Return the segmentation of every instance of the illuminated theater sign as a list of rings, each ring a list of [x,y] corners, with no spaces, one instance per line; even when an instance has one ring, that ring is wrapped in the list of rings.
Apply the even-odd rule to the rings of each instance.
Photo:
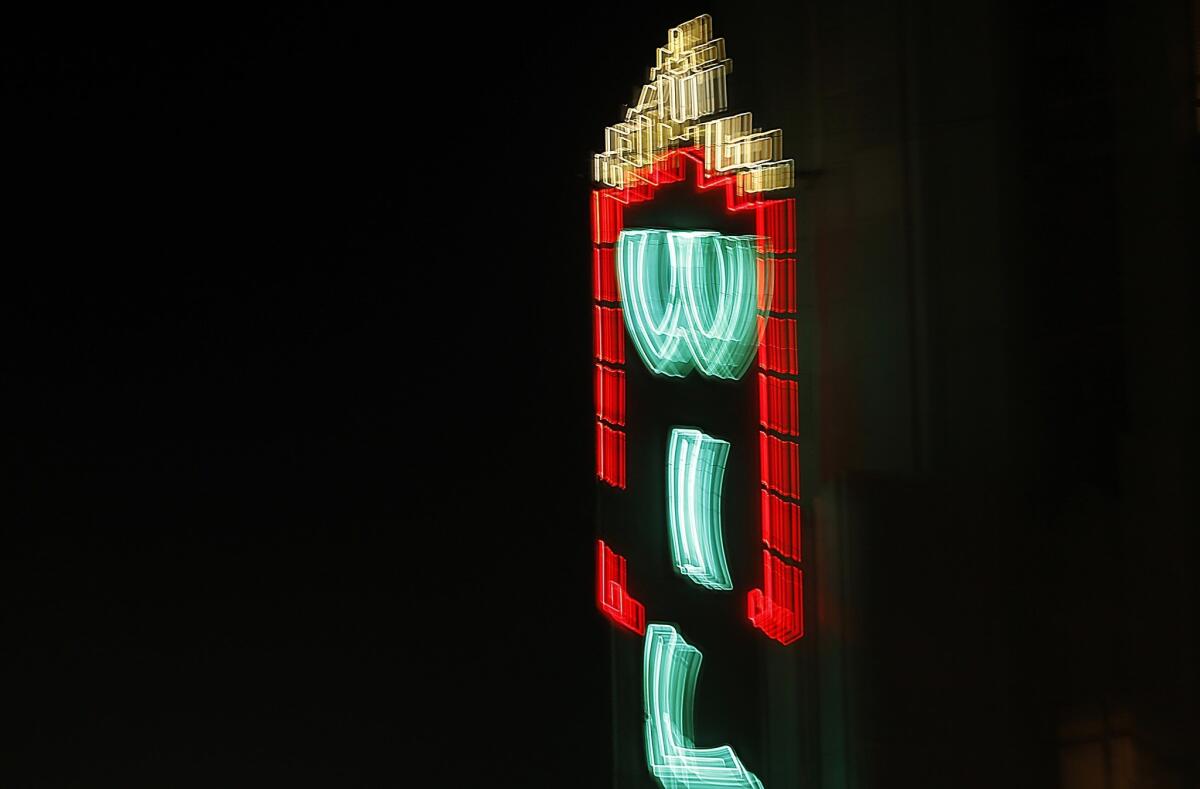
[[[800,363],[794,163],[782,157],[782,131],[757,131],[750,112],[729,113],[726,81],[732,69],[722,38],[713,38],[711,17],[701,16],[670,30],[646,82],[623,121],[605,129],[604,151],[595,155],[591,198],[598,540],[596,544],[596,604],[614,627],[613,666],[614,770],[618,786],[733,787],[792,786],[801,781],[801,740],[810,728],[799,702],[805,627],[802,522],[810,503],[801,492],[802,415],[808,393]]]

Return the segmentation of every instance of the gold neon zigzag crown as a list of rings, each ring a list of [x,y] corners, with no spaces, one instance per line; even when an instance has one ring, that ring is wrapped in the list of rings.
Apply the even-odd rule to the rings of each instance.
[[[696,146],[703,150],[705,172],[735,175],[738,193],[756,193],[788,188],[794,183],[794,160],[782,158],[782,130],[754,130],[750,112],[704,120],[727,110],[726,78],[732,71],[732,60],[726,57],[724,38],[713,39],[711,16],[702,15],[669,30],[667,45],[656,49],[656,65],[650,70],[649,81],[642,87],[636,105],[626,110],[626,120],[605,129],[605,152],[594,155],[593,180],[620,189],[635,185],[642,172],[663,158],[671,148]]]

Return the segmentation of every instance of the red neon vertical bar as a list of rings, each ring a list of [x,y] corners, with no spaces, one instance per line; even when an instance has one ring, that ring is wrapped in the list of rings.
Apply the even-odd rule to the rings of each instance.
[[[800,499],[799,458],[798,445],[792,441],[778,438],[760,430],[760,450],[761,476],[763,486],[780,495],[795,499]]]
[[[619,294],[616,281],[614,257],[614,248],[605,246],[598,246],[593,248],[593,295],[595,301],[612,302],[619,302]]]
[[[796,287],[796,260],[792,258],[773,258],[770,262],[772,266],[773,280],[773,286],[770,310],[777,313],[794,313],[796,309],[795,291]]]
[[[764,543],[769,545],[772,540],[773,517],[772,508],[772,498],[768,491],[760,488],[761,526],[761,538]]]
[[[626,484],[625,459],[625,431],[610,426],[603,421],[597,420],[596,424],[597,432],[597,457],[598,475],[600,479],[615,487],[624,489]]]
[[[615,243],[621,216],[621,206],[620,202],[612,198],[610,190],[596,190],[592,192],[593,242],[598,245]]]
[[[623,328],[623,314],[621,308],[612,308],[609,312],[609,326],[611,337],[611,344],[613,349],[615,362],[622,365],[625,362],[624,343],[625,334]]]
[[[596,364],[594,378],[594,394],[596,405],[596,417],[614,426],[623,426],[625,422],[625,374],[623,370],[607,367],[601,364]]]
[[[603,276],[601,254],[602,248],[598,247],[593,247],[593,265],[592,269],[593,279],[593,299],[596,301],[605,301],[603,289]]]
[[[592,191],[590,207],[593,246],[592,265],[593,287],[593,358],[608,365],[624,365],[624,342],[623,319],[619,308],[602,306],[599,302],[619,302],[612,247],[619,236],[623,213],[619,189],[597,189]],[[604,482],[618,488],[625,487],[625,436],[620,426],[625,423],[625,388],[623,371],[597,364],[595,375],[597,476]]]
[[[765,428],[791,436],[798,435],[799,420],[798,385],[795,380],[779,378],[773,375],[759,372],[759,383],[760,424]]]
[[[773,372],[792,375],[797,374],[796,359],[797,343],[796,339],[797,321],[791,318],[768,317],[759,350],[759,366]]]
[[[788,429],[786,432],[793,435],[798,435],[800,431],[799,412],[799,385],[797,381],[786,381],[786,400]]]
[[[765,545],[781,555],[794,561],[801,561],[801,509],[796,503],[784,500],[762,488],[760,494],[762,513],[762,540]]]
[[[760,461],[763,486],[760,492],[763,580],[761,589],[752,589],[747,598],[747,616],[757,629],[782,644],[788,644],[803,636],[802,572],[787,561],[800,561],[801,533],[799,446],[794,439],[799,430],[799,389],[797,381],[779,376],[795,376],[798,371],[797,321],[793,318],[796,308],[795,217],[794,199],[761,202],[757,215],[760,236],[765,237],[764,248],[771,254],[773,293],[769,308],[775,314],[766,319],[759,350],[760,380]]]
[[[762,225],[761,234],[766,236],[768,248],[773,255],[790,255],[795,253],[795,198],[786,199],[768,201],[760,206],[759,220]]]
[[[625,359],[624,350],[624,331],[622,309],[615,307],[605,307],[595,304],[593,311],[594,358],[612,364],[624,364]]]
[[[790,435],[796,435],[798,431],[798,387],[795,381],[760,372],[759,379],[760,425],[773,431]]]

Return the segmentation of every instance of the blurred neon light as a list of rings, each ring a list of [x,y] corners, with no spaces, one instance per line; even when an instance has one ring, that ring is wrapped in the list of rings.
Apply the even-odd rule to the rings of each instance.
[[[762,369],[784,375],[796,375],[798,371],[797,363],[798,351],[798,329],[796,319],[772,316],[766,319],[764,332],[759,350],[759,364]]]
[[[623,223],[623,206],[621,202],[609,199],[601,191],[593,191],[591,205],[591,219],[593,244],[612,244],[616,242],[619,231]]]
[[[792,187],[794,180],[794,161],[782,159],[782,132],[755,130],[750,112],[700,122],[728,109],[727,77],[732,71],[732,61],[726,57],[724,38],[712,38],[712,18],[704,14],[668,31],[667,46],[656,49],[656,63],[634,106],[626,110],[625,120],[605,129],[605,151],[594,156],[594,180],[621,189],[635,186],[645,168],[653,166],[675,147],[701,146],[705,172],[731,173],[739,194],[762,192]]]
[[[771,268],[761,264],[757,251],[758,239],[753,236],[726,236],[710,231],[645,230],[621,230],[616,248],[618,283],[624,309],[625,323],[638,354],[651,372],[670,377],[684,377],[695,367],[704,377],[740,380],[754,359],[765,321],[760,320],[760,306],[771,303]]]
[[[594,359],[612,364],[624,364],[625,360],[623,321],[621,308],[596,305],[593,309],[594,323],[593,337],[594,341]]]
[[[595,302],[618,302],[619,298],[616,280],[616,269],[614,261],[614,249],[610,247],[598,247],[593,247],[593,297]]]
[[[704,233],[676,233],[669,234],[668,240],[672,261],[685,271],[683,297],[690,330],[684,335],[700,373],[708,377],[732,380],[740,379],[753,360],[759,339],[758,305],[770,302],[771,281],[769,268],[758,270],[755,236],[728,236]]]
[[[621,428],[613,427],[599,418],[596,421],[596,445],[597,475],[600,480],[614,487],[622,489],[626,488],[626,434]]]
[[[760,470],[763,487],[776,494],[796,500],[800,500],[800,478],[799,444],[792,440],[783,439],[760,431]]]
[[[594,383],[594,392],[597,418],[614,426],[625,426],[625,374],[623,369],[597,364],[595,368]]]
[[[602,540],[597,540],[597,604],[602,613],[616,624],[640,635],[645,632],[644,606],[629,595],[626,585],[626,560],[611,550]]]
[[[684,336],[687,330],[683,313],[681,272],[671,257],[665,230],[622,230],[619,236],[616,250],[619,290],[624,308],[625,323],[636,350],[650,370],[658,374],[673,377],[685,377],[694,366]]]
[[[798,381],[760,372],[758,376],[759,380],[759,417],[761,426],[772,431],[789,436],[797,436],[799,431],[799,392]]]
[[[801,560],[801,533],[802,515],[800,506],[794,502],[788,501],[764,489],[760,493],[762,538],[763,544],[783,556],[797,562]]]
[[[762,589],[753,589],[748,593],[747,604],[748,617],[754,626],[769,637],[786,646],[804,635],[803,612],[802,573],[799,569],[786,563],[769,551],[763,549],[764,584]]]
[[[645,731],[648,769],[664,789],[706,789],[710,787],[745,787],[749,789],[764,789],[761,781],[744,767],[731,747],[727,745],[710,748],[697,748],[695,744],[693,715],[695,689],[702,659],[700,651],[688,644],[671,625],[651,624],[647,629],[644,654],[644,708],[646,716]]]
[[[727,441],[713,438],[696,429],[674,428],[670,434],[667,464],[669,530],[672,559],[677,572],[704,587],[715,590],[729,590],[733,588],[724,550],[721,520],[721,498],[725,468],[730,445]]]

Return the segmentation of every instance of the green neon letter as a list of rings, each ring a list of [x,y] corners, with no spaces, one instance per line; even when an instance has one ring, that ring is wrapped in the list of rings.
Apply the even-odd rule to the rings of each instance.
[[[769,303],[771,286],[770,267],[758,265],[755,236],[724,236],[711,231],[671,231],[651,229],[622,231],[617,244],[616,264],[627,329],[640,358],[653,373],[684,378],[695,366],[705,377],[739,380],[753,360],[761,332],[760,306]]]
[[[619,236],[616,255],[618,280],[627,330],[640,357],[652,372],[670,377],[684,377],[692,368],[691,357],[684,337],[685,329],[680,322],[683,310],[679,272],[671,262],[667,240],[668,230],[624,230]]]
[[[672,259],[682,271],[685,285],[682,292],[689,329],[685,337],[697,368],[707,377],[737,380],[744,374],[754,357],[759,339],[758,296],[755,236],[723,236],[713,233],[673,233],[667,238],[672,250]]]
[[[697,748],[694,743],[693,713],[695,688],[703,654],[687,643],[670,625],[652,624],[647,628],[644,655],[644,692],[645,730],[648,768],[664,789],[707,789],[711,787],[730,787],[750,789],[764,789],[761,781],[743,766],[731,747],[727,745],[714,748]]]
[[[678,573],[711,590],[729,590],[733,588],[724,552],[721,521],[721,499],[725,466],[730,446],[728,442],[710,437],[698,430],[687,428],[673,428],[670,435],[667,462],[669,531],[673,563]]]

